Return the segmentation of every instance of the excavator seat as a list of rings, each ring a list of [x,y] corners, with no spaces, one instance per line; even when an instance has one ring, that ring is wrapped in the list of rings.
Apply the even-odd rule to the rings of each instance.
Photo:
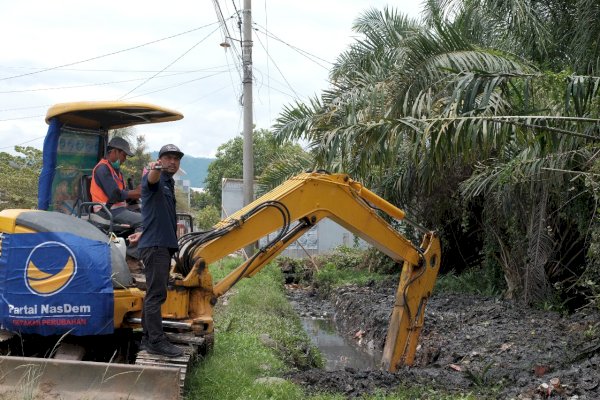
[[[80,179],[80,199],[78,213],[79,218],[86,220],[107,234],[113,232],[118,236],[127,236],[127,234],[131,233],[131,227],[128,225],[113,223],[112,214],[108,208],[101,203],[95,202],[92,201],[90,189],[92,177],[89,175],[82,175]],[[93,206],[102,206],[105,214],[108,218],[100,214],[93,211]]]

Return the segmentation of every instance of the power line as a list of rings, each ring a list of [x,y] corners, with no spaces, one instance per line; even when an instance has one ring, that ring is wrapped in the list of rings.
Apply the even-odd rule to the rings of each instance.
[[[200,97],[193,100],[180,106],[181,108],[186,107],[214,94],[223,90],[228,87],[230,86],[226,85],[225,85]]]
[[[215,5],[215,9],[217,14],[217,17],[220,21],[222,26],[224,37],[224,44],[231,40],[237,41],[241,43],[241,39],[236,39],[232,33],[230,32],[225,19],[223,15],[222,10],[218,1],[219,0],[213,0],[213,4]],[[241,61],[241,56],[236,46],[232,46],[233,51],[236,57]],[[241,26],[241,22],[239,18],[239,14],[234,3],[234,7],[236,11],[234,15],[237,15],[238,26]],[[229,18],[229,20],[233,21],[233,15]],[[241,31],[240,36],[241,38]],[[241,70],[240,73],[241,76]]]
[[[19,144],[15,144],[10,146],[0,147],[0,151],[1,150],[9,148],[13,148],[17,146],[22,146],[20,145],[26,144],[31,142],[36,141],[45,137],[46,136],[42,136],[40,137],[39,137],[26,141]],[[39,116],[34,116],[37,117],[41,117]]]
[[[96,69],[74,68],[65,68],[59,70],[62,71],[89,72],[100,72],[123,73],[150,73],[157,72],[157,70],[138,70],[116,69]],[[219,66],[209,67],[204,69],[188,70],[171,70],[171,72],[176,73],[201,72],[225,67],[227,65],[223,65]],[[9,66],[0,66],[0,68],[17,69],[26,69],[41,70],[45,68],[35,67]]]
[[[266,86],[269,90],[273,90],[279,93],[292,98],[297,99],[298,98],[296,94],[287,92],[270,85],[270,83],[267,84],[263,83],[263,81],[261,77],[261,86]],[[279,81],[277,79],[271,78],[272,81],[279,84],[283,86],[286,86],[286,84]],[[256,67],[254,67],[254,71],[256,71],[260,72],[262,77],[262,73],[262,71]]]
[[[269,58],[267,58],[267,87],[270,87],[270,67]],[[271,99],[270,90],[268,93],[268,112],[269,120],[271,120]],[[265,24],[268,28],[268,19],[267,4],[267,0],[264,0],[265,22]],[[267,54],[269,51],[269,39],[267,35],[266,37],[266,48]]]
[[[263,29],[262,33],[269,37],[282,43],[291,48],[300,54],[307,58],[314,63],[325,69],[329,70],[330,69],[314,60],[316,59],[322,61],[328,64],[333,65],[333,63],[317,56],[309,52],[299,48],[298,47],[286,42],[274,35],[265,28],[258,24],[254,23],[258,27]],[[258,28],[257,31],[261,31]]]
[[[67,86],[55,87],[42,88],[30,89],[14,90],[6,91],[0,91],[0,94],[15,93],[33,92],[44,91],[56,90],[75,89],[87,87],[91,87],[108,85],[118,83],[125,83],[138,81],[148,79],[146,78],[133,78],[133,79],[113,81],[97,83],[89,84]],[[188,74],[197,71],[192,71],[188,72],[180,72],[164,75],[159,76],[158,78],[163,78],[175,76],[184,74]],[[224,71],[216,71],[219,72],[226,72]]]
[[[218,75],[224,72],[219,72],[217,73],[190,80],[179,83],[178,84],[159,89],[143,93],[135,96],[131,96],[126,98],[121,97],[120,100],[127,100],[143,96],[150,94],[159,92],[172,89],[178,87],[182,86],[189,83],[209,78]]]
[[[300,97],[298,94],[291,85],[277,64],[273,59],[269,53],[265,48],[261,40],[259,35],[256,35],[256,37],[261,46],[266,53],[268,57],[273,63],[288,86],[299,100]]]
[[[229,68],[229,75],[234,93],[239,99],[241,96],[240,89],[236,84],[233,75],[231,74],[231,63],[234,63],[233,64],[238,74],[238,82],[242,82],[241,60],[241,56],[236,46],[226,46],[224,45],[225,55]],[[222,10],[218,0],[213,0],[213,2],[217,16],[222,25],[224,37],[224,44],[226,44],[231,40],[237,41],[230,32],[226,22],[223,16]],[[239,13],[234,2],[235,15],[237,16],[238,24],[240,26],[239,17]],[[232,54],[228,54],[227,49],[232,48]],[[233,16],[229,19],[233,22]],[[231,62],[228,60],[231,55]],[[227,3],[225,3],[225,7],[227,7]]]
[[[190,52],[196,47],[209,37],[216,31],[220,28],[216,27],[218,28],[212,31],[198,42],[196,43],[182,54],[166,66],[160,71],[149,77],[143,82],[136,86],[132,89],[120,97],[119,96],[119,100],[124,98],[128,95],[148,82],[174,64]]]
[[[35,118],[43,117],[45,115],[34,115],[32,116],[17,117],[13,118],[1,119],[0,122],[11,121],[15,120],[19,120]]]
[[[136,46],[101,55],[86,59],[78,61],[47,68],[37,71],[1,78],[0,77],[0,81],[2,81],[21,77],[33,75],[40,73],[45,72],[83,63],[113,55],[140,48],[148,45],[153,44],[187,34],[213,25],[219,22],[215,22],[210,24],[209,24],[189,30],[184,32],[141,44]]]
[[[19,107],[4,109],[0,109],[0,112],[16,111],[20,110],[33,109],[43,108],[45,109],[51,106],[49,105],[41,105],[39,106],[33,106],[23,107]]]

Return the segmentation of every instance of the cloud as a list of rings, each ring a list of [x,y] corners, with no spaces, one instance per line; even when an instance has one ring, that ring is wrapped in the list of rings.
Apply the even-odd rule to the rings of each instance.
[[[127,99],[152,103],[181,111],[186,117],[179,122],[138,127],[137,132],[145,134],[151,151],[168,141],[176,142],[188,154],[196,156],[214,156],[217,147],[240,133],[242,109],[240,103],[242,88],[239,72],[240,61],[233,47],[226,51],[220,45],[225,35],[219,26],[213,1],[172,0],[168,2],[130,0],[120,2],[64,0],[60,2],[15,2],[4,8],[0,18],[0,33],[5,39],[0,57],[0,93],[0,103],[0,151],[10,151],[6,147],[26,142],[45,135],[47,128],[43,116],[50,105],[70,101]],[[289,46],[294,46],[332,63],[352,40],[351,22],[369,7],[383,8],[387,2],[375,0],[337,0],[298,2],[278,0],[255,1],[253,7],[254,116],[256,128],[270,128],[284,104],[292,104],[296,97],[304,101],[326,88],[328,71]],[[240,34],[233,2],[240,11],[243,2],[220,0],[219,2],[231,36],[238,38]],[[400,1],[395,6],[412,16],[418,16],[419,8],[413,1]],[[38,139],[28,143],[40,149],[44,140]],[[264,35],[265,29],[285,43]],[[43,72],[38,71],[62,65],[67,66]],[[167,38],[195,28],[199,29],[171,38]],[[239,47],[239,41],[231,40],[231,45]],[[322,65],[330,67],[326,61],[316,60]],[[139,47],[135,47],[153,41],[157,42]]]

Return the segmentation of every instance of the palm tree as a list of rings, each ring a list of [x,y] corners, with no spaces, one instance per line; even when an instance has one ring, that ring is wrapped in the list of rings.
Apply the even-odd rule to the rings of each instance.
[[[584,56],[598,57],[594,45],[583,38],[600,37],[594,23],[595,37],[580,26],[575,35],[564,35],[576,24],[557,11],[567,8],[572,14],[586,2],[488,1],[428,1],[423,22],[419,24],[390,10],[369,10],[358,19],[354,28],[365,36],[340,56],[331,74],[332,87],[308,104],[296,104],[284,110],[275,128],[278,137],[308,140],[320,166],[348,171],[443,231],[457,235],[479,233],[478,243],[488,249],[483,262],[501,264],[511,292],[528,302],[544,301],[550,293],[550,281],[581,264],[584,254],[573,250],[574,244],[584,242],[588,231],[573,216],[591,215],[592,206],[578,200],[591,198],[584,187],[563,171],[586,171],[598,153],[598,78],[567,71],[590,72],[593,60]],[[467,214],[473,228],[460,232],[455,215]],[[466,247],[459,237],[453,245],[460,246]],[[567,233],[576,235],[563,244]]]

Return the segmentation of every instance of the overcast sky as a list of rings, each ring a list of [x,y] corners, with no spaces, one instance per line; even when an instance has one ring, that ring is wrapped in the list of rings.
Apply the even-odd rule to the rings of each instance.
[[[144,133],[150,150],[156,150],[166,143],[175,143],[186,153],[198,157],[214,157],[217,147],[242,132],[240,59],[239,41],[230,40],[232,48],[226,49],[219,45],[227,35],[239,40],[238,13],[244,4],[242,0],[153,1],[111,0],[3,1],[0,16],[0,121],[0,151],[11,152],[16,144],[41,148],[47,128],[43,118],[50,105],[63,102],[97,100],[129,100],[146,102],[177,110],[184,114],[184,119],[176,122],[137,126],[136,133]],[[415,18],[419,17],[420,2],[415,0],[386,1],[372,0],[324,0],[318,1],[252,0],[254,89],[254,122],[257,128],[270,128],[283,106],[299,99],[304,101],[326,88],[329,68],[336,58],[353,41],[352,22],[363,12],[371,7],[382,9],[387,5]],[[218,3],[229,32],[224,32],[216,7]]]

